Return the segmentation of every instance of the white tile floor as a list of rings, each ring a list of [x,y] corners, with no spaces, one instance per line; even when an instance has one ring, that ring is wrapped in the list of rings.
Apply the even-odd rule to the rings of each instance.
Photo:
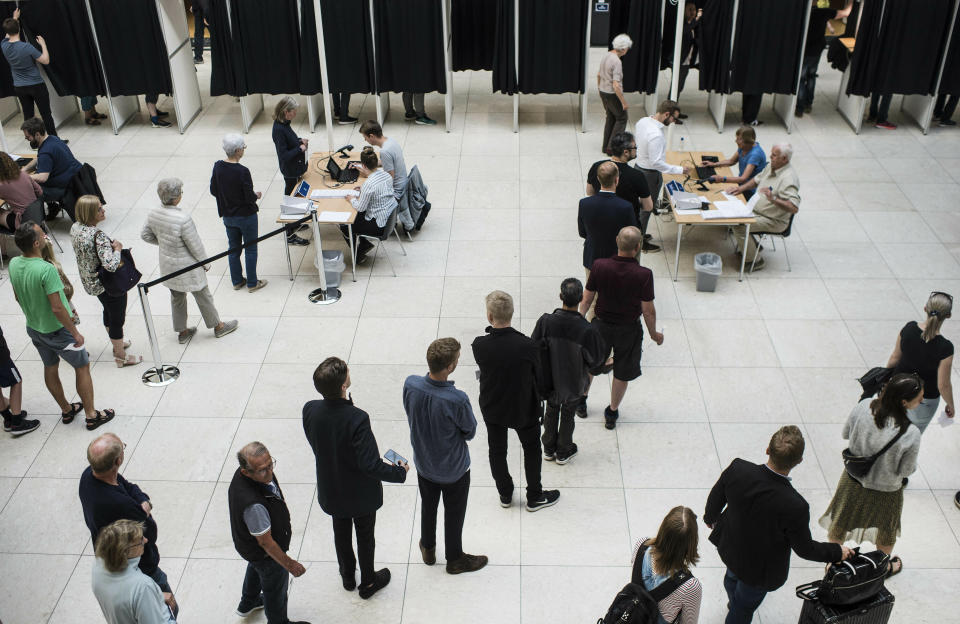
[[[232,291],[222,259],[208,274],[221,314],[241,319],[238,332],[220,341],[204,330],[185,348],[173,339],[166,291],[156,287],[150,297],[165,363],[179,363],[183,378],[165,389],[145,388],[138,379],[143,368],[116,370],[98,322],[99,304],[80,290],[76,300],[93,357],[97,404],[116,408],[119,415],[110,427],[128,443],[125,473],[155,499],[163,565],[179,595],[183,622],[233,622],[244,567],[229,541],[225,491],[239,445],[258,438],[272,448],[290,502],[295,530],[292,551],[309,570],[291,586],[290,615],[315,622],[368,621],[423,624],[448,616],[470,622],[594,622],[627,579],[632,541],[655,531],[665,511],[679,503],[701,511],[708,491],[725,463],[737,456],[759,461],[771,432],[784,423],[800,424],[809,444],[794,481],[811,503],[813,535],[826,537],[817,523],[840,473],[840,426],[858,394],[855,376],[884,361],[902,323],[919,316],[927,293],[936,288],[960,294],[960,132],[935,128],[925,137],[895,109],[896,133],[867,128],[857,137],[833,109],[840,76],[823,64],[815,109],[788,136],[765,102],[758,139],[767,150],[777,141],[793,142],[804,202],[789,246],[794,271],[787,272],[781,249],[767,255],[767,270],[739,283],[730,245],[716,228],[696,228],[684,239],[678,283],[670,280],[676,229],[673,223],[653,222],[667,253],[642,256],[657,276],[657,304],[667,343],[647,350],[644,376],[628,390],[617,431],[605,431],[598,417],[607,400],[608,380],[600,380],[589,402],[591,417],[576,424],[581,456],[568,465],[543,464],[544,485],[563,488],[559,506],[535,515],[497,506],[482,429],[472,444],[474,485],[464,533],[467,550],[491,555],[487,570],[455,578],[419,562],[416,482],[387,487],[378,529],[378,564],[391,566],[394,581],[370,603],[341,591],[328,519],[316,505],[312,458],[299,424],[300,406],[315,395],[309,376],[318,361],[333,354],[350,360],[355,402],[370,412],[381,448],[411,454],[399,393],[404,376],[424,371],[425,346],[437,336],[456,335],[466,347],[484,328],[483,294],[497,287],[513,294],[524,332],[553,305],[561,278],[582,273],[574,215],[588,166],[598,158],[602,119],[595,91],[591,89],[588,133],[580,133],[576,96],[522,96],[521,134],[513,134],[510,98],[490,94],[487,73],[456,74],[453,132],[390,121],[385,132],[403,143],[408,164],[421,166],[434,210],[403,258],[395,241],[386,244],[399,274],[395,279],[382,258],[343,283],[343,300],[329,308],[310,305],[305,294],[317,286],[312,247],[292,250],[298,279],[288,282],[280,238],[261,245],[259,271],[271,284],[255,295]],[[0,617],[7,624],[101,621],[89,584],[92,551],[75,492],[89,435],[79,422],[64,427],[43,385],[41,369],[4,275],[0,288],[0,321],[25,380],[25,408],[43,421],[40,430],[20,439],[0,437]],[[240,129],[240,109],[231,97],[204,98],[204,110],[185,135],[151,128],[143,116],[114,137],[107,125],[92,129],[74,121],[61,131],[79,157],[96,165],[108,202],[106,228],[132,248],[144,274],[157,276],[156,249],[137,240],[159,178],[176,174],[186,181],[184,207],[192,212],[210,254],[227,245],[205,184],[224,132]],[[960,515],[951,498],[959,487],[960,428],[932,425],[925,435],[918,473],[911,478],[898,548],[907,570],[889,584],[898,601],[894,622],[950,622],[960,607]],[[264,195],[261,231],[271,229],[281,189],[266,112],[247,136],[246,162]],[[732,151],[739,97],[733,96],[725,134],[717,134],[693,75],[681,101],[691,118],[679,130],[690,149]],[[818,565],[795,559],[788,584],[765,600],[757,619],[765,624],[794,623],[801,608],[790,587],[818,577]],[[703,623],[722,622],[725,600],[720,559],[702,531],[701,563],[694,572],[704,584]],[[692,256],[707,250],[721,253],[726,265],[716,293],[696,293]],[[141,306],[131,300],[127,330],[135,353],[148,354]],[[477,401],[474,359],[467,348],[455,380]],[[336,143],[360,143],[354,127],[336,126]],[[373,99],[354,97],[353,114],[371,117]],[[4,127],[14,150],[22,150],[16,118]],[[429,113],[442,120],[442,97],[429,95]],[[321,149],[325,133],[310,134],[299,117],[299,131]],[[63,263],[79,288],[73,252],[67,249]],[[510,470],[520,479],[521,456],[512,444]],[[632,122],[642,113],[642,98],[630,95]],[[68,248],[66,225],[61,219],[54,231]],[[956,341],[960,321],[950,320],[944,330]],[[202,85],[208,83],[210,64],[197,67]],[[329,247],[341,244],[332,230],[323,232]]]

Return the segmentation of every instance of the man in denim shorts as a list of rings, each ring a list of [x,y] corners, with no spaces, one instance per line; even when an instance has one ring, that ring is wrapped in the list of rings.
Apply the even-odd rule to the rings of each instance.
[[[46,236],[42,229],[32,221],[26,221],[15,232],[15,243],[24,256],[11,259],[9,266],[9,275],[15,296],[26,318],[27,333],[39,353],[44,366],[44,382],[62,410],[62,422],[68,425],[81,410],[85,410],[87,430],[93,430],[112,419],[115,415],[113,410],[97,411],[94,407],[94,395],[88,354],[84,346],[84,339],[72,321],[73,311],[63,291],[63,284],[55,267],[42,259],[40,249],[46,242]],[[75,369],[76,388],[82,403],[68,403],[59,376],[59,362],[61,358]]]

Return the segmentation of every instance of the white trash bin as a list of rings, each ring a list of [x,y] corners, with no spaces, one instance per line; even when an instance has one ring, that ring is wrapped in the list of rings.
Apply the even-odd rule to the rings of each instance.
[[[695,254],[696,290],[702,292],[715,292],[719,277],[722,271],[722,259],[718,254],[709,252]]]

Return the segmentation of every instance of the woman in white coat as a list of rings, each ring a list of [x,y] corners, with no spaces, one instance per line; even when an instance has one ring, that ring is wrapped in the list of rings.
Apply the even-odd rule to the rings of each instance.
[[[151,210],[141,233],[141,238],[145,241],[159,246],[159,267],[162,274],[167,275],[203,260],[206,254],[192,217],[178,207],[182,197],[183,182],[177,178],[167,178],[159,181],[157,191],[162,205]],[[172,278],[163,283],[170,290],[174,328],[181,344],[188,342],[197,331],[196,327],[187,327],[187,308],[186,293],[192,293],[197,303],[206,326],[214,331],[215,336],[219,338],[233,332],[237,327],[238,321],[221,322],[209,290],[205,273],[209,268],[208,264]]]

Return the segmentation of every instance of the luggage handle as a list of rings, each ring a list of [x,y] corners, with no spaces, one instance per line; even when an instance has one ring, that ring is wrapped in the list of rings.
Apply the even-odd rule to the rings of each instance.
[[[820,581],[813,581],[796,587],[796,596],[806,601],[813,601],[817,599],[817,595],[820,584]]]

